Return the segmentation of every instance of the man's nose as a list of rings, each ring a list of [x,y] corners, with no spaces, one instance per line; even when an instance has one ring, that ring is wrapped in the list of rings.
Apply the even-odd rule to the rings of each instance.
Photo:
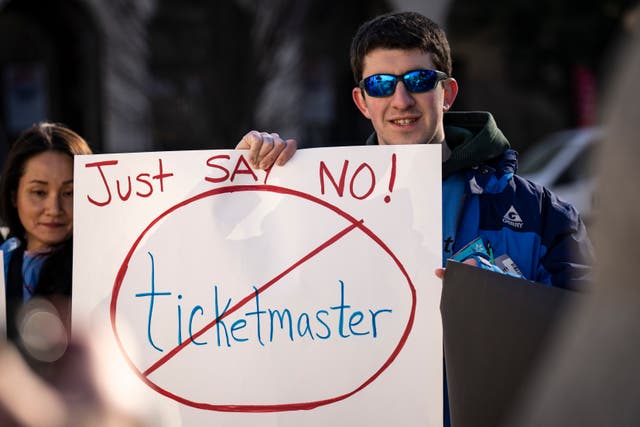
[[[395,92],[392,96],[392,106],[399,109],[404,109],[412,106],[415,104],[415,100],[413,96],[407,89],[403,81],[399,81],[396,86]]]

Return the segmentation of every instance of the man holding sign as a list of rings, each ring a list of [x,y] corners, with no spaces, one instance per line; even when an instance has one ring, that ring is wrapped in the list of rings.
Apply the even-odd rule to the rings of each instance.
[[[444,31],[434,22],[418,13],[404,12],[380,16],[362,25],[353,39],[351,49],[351,66],[357,86],[352,89],[353,101],[365,117],[371,120],[375,132],[366,140],[368,145],[441,144],[443,160],[443,263],[480,236],[484,245],[481,250],[470,251],[466,258],[488,259],[491,263],[501,257],[506,258],[527,279],[564,288],[581,288],[587,283],[590,273],[593,250],[584,225],[576,210],[547,190],[516,175],[517,155],[488,112],[449,112],[458,92],[458,84],[452,76],[452,64],[449,45]],[[285,163],[296,149],[296,140],[284,140],[274,133],[251,131],[244,136],[236,148],[251,150],[249,157],[255,167]]]
[[[452,64],[449,45],[443,29],[429,19],[417,13],[403,12],[380,16],[362,25],[353,39],[351,49],[351,64],[356,86],[352,90],[353,101],[364,116],[370,120],[375,131],[367,141],[367,145],[441,144],[443,160],[443,264],[473,242],[472,248],[459,260],[472,259],[484,268],[507,271],[509,266],[527,279],[554,286],[576,289],[587,284],[593,252],[585,227],[576,210],[547,190],[516,175],[517,155],[497,126],[491,114],[486,112],[449,112],[458,92],[458,84],[452,76]],[[278,135],[251,131],[241,140],[237,148],[250,150],[254,165],[260,167],[262,161],[283,163],[295,149],[295,140],[284,141]],[[443,270],[437,270],[436,275],[443,276]]]

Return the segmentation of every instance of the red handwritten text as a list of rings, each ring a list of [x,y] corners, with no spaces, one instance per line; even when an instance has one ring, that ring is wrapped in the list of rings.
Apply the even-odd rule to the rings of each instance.
[[[365,199],[374,191],[376,183],[376,178],[373,169],[366,163],[361,163],[351,177],[349,185],[349,194],[356,199],[361,200]],[[321,160],[319,170],[320,176],[321,194],[325,195],[325,175],[335,189],[338,196],[343,197],[345,188],[347,170],[349,165],[349,161],[345,159],[338,183],[323,160]],[[359,192],[356,191],[356,187],[360,188]],[[358,180],[358,176],[364,177]],[[360,174],[365,173],[365,175]]]
[[[240,155],[234,165],[230,155],[225,154],[221,154],[210,157],[206,162],[206,165],[213,169],[211,176],[207,176],[204,178],[207,182],[216,183],[221,183],[227,181],[234,182],[234,181],[238,175],[245,175],[250,177],[255,183],[260,180],[243,155]],[[265,170],[266,174],[263,183],[266,184],[271,168]]]
[[[133,185],[131,175],[127,175],[125,179],[115,178],[115,187],[117,194],[121,201],[126,201],[131,197],[132,193],[139,197],[144,198],[150,197],[154,191],[154,181],[158,181],[160,193],[164,191],[164,180],[175,175],[171,173],[164,172],[162,159],[158,159],[158,173],[154,175],[144,172],[140,173],[135,176],[135,182]],[[107,175],[107,169],[118,164],[118,160],[108,160],[85,164],[85,168],[96,168],[100,175],[106,192],[105,196],[101,199],[97,199],[87,195],[88,202],[100,207],[106,206],[110,204],[112,200],[112,189],[114,184],[113,179],[109,179]]]
[[[372,167],[366,163],[361,163],[355,170],[351,176],[349,182],[349,194],[354,198],[358,200],[363,200],[370,196],[376,188],[376,176]],[[325,193],[325,178],[332,185],[339,197],[343,197],[347,180],[347,174],[349,167],[349,160],[344,160],[339,176],[338,181],[334,176],[325,162],[321,161],[319,167],[320,190],[323,196]],[[391,161],[391,168],[390,179],[388,187],[391,193],[394,187],[396,170],[396,156],[394,152]],[[390,203],[390,196],[388,194],[384,199],[385,203]]]

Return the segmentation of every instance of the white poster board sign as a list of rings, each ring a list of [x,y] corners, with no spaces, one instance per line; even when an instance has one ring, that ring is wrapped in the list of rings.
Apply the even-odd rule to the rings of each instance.
[[[154,395],[159,404],[173,407],[183,425],[248,426],[407,425],[442,426],[442,343],[439,307],[441,284],[432,271],[441,265],[441,154],[439,145],[403,147],[348,147],[299,150],[288,164],[265,172],[252,169],[241,150],[183,151],[79,156],[75,159],[73,329],[110,329],[104,346],[115,347],[140,393]]]

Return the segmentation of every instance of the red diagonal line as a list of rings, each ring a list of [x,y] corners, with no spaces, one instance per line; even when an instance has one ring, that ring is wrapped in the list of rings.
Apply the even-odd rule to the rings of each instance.
[[[241,300],[220,316],[205,326],[199,331],[173,349],[143,372],[142,375],[146,377],[152,373],[172,358],[193,341],[215,326],[217,322],[230,315],[255,298],[256,295],[261,293],[276,283],[299,266],[325,249],[343,237],[357,227],[361,227],[363,223],[363,219],[351,224],[308,253],[296,262],[252,293]]]

